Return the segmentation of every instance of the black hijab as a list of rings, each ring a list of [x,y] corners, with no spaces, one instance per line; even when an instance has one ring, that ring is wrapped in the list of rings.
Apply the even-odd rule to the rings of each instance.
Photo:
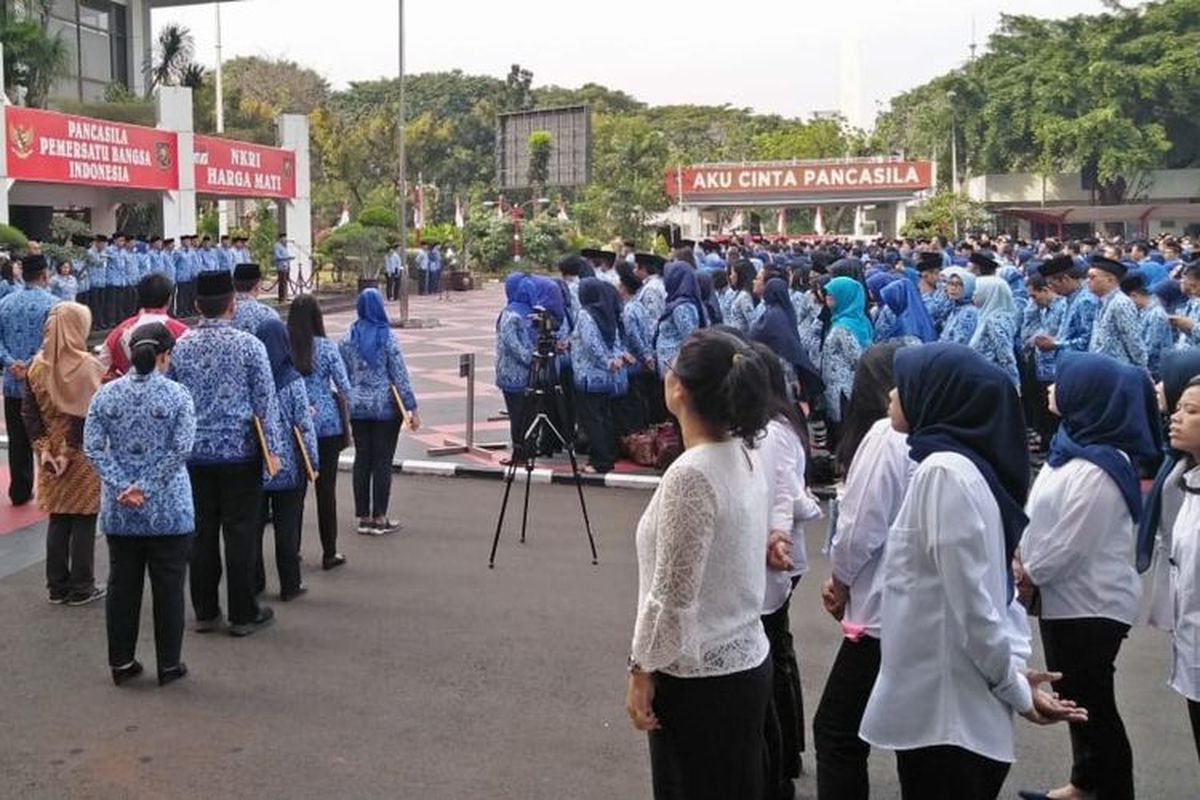
[[[585,278],[580,281],[579,294],[580,305],[593,319],[607,345],[611,347],[615,345],[620,325],[620,299],[615,287],[597,278]]]

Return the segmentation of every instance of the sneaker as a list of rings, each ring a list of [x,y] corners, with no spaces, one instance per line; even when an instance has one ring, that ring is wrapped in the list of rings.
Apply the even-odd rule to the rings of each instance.
[[[51,594],[48,598],[48,602],[53,605],[65,605],[68,601],[68,595],[64,594],[60,595]]]
[[[393,534],[399,532],[402,528],[402,526],[399,522],[386,519],[385,520],[376,522],[374,524],[379,535]]]
[[[357,528],[357,533],[360,535],[379,535],[379,530],[373,521],[367,520],[359,520]]]
[[[219,614],[211,619],[203,620],[197,619],[194,626],[194,632],[203,634],[213,632],[219,629],[223,623],[223,617]]]
[[[274,613],[272,608],[265,606],[261,606],[258,615],[254,620],[249,622],[232,624],[229,630],[230,635],[236,637],[243,637],[248,636],[265,627],[269,626],[272,622],[274,617]]]
[[[67,598],[66,602],[68,606],[76,607],[88,605],[105,597],[107,592],[106,587],[94,587],[89,593],[80,595],[72,595]]]

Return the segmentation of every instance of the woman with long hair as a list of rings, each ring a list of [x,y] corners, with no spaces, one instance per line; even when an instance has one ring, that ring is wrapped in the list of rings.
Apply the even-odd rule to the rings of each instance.
[[[755,317],[755,309],[756,303],[753,292],[753,285],[757,274],[753,264],[748,260],[743,259],[736,262],[729,273],[730,285],[734,292],[734,296],[730,304],[730,312],[724,322],[745,334],[749,334],[751,325]]]
[[[534,301],[534,283],[525,272],[512,272],[505,279],[506,305],[496,320],[495,367],[496,384],[503,394],[509,422],[513,458],[521,460],[525,424],[524,400],[530,377],[530,370],[536,346],[537,331],[531,325]]]
[[[37,503],[40,510],[50,514],[46,537],[46,571],[51,604],[85,605],[103,597],[106,591],[94,584],[94,547],[97,518],[100,508],[100,482],[97,474],[83,453],[83,427],[90,401],[100,385],[105,368],[88,351],[87,340],[91,325],[91,312],[84,306],[71,302],[53,306],[45,322],[43,344],[28,368],[26,389],[22,402],[22,414],[37,461]]]
[[[768,423],[765,364],[754,350],[735,336],[715,329],[691,333],[666,373],[666,403],[681,427],[685,452],[667,469],[638,526],[639,593],[630,659],[626,709],[636,729],[648,731],[654,796],[659,799],[760,798],[764,786],[763,732],[771,685],[769,644],[760,619],[766,583],[767,481],[754,443]]]
[[[349,444],[349,407],[350,383],[338,347],[326,335],[322,310],[313,295],[300,295],[291,302],[287,325],[294,366],[303,378],[307,395],[314,412],[314,422],[320,466],[315,487],[319,534],[322,550],[322,569],[329,570],[341,566],[347,561],[337,548],[338,531],[336,494],[339,454]]]
[[[387,517],[392,479],[392,464],[402,422],[415,432],[420,425],[417,403],[401,349],[391,332],[382,295],[377,289],[367,288],[360,294],[357,303],[357,318],[339,347],[350,381],[349,409],[355,448],[353,483],[359,534],[378,536],[397,532],[401,526]]]
[[[102,483],[101,524],[108,544],[110,563],[106,609],[109,662],[114,683],[120,686],[144,671],[135,657],[145,576],[149,574],[153,603],[154,633],[158,681],[161,686],[186,676],[187,668],[181,658],[185,619],[184,585],[195,527],[193,497],[186,462],[192,450],[196,427],[193,399],[188,389],[164,377],[176,339],[162,322],[148,322],[130,333],[131,371],[98,390],[90,406],[85,427],[85,453],[100,475]]]

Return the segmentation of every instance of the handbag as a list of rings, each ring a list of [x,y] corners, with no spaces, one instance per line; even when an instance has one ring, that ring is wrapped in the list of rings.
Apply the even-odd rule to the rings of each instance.
[[[660,470],[666,470],[683,452],[682,437],[677,424],[673,422],[667,422],[659,425],[654,429],[655,447],[655,467]]]
[[[656,436],[651,430],[644,430],[624,435],[619,442],[622,454],[631,461],[643,467],[654,467],[657,463]]]

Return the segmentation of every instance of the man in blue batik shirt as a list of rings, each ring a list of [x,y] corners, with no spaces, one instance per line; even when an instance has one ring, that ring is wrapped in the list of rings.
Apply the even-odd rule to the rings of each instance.
[[[1081,285],[1082,275],[1071,255],[1061,254],[1050,259],[1043,264],[1040,270],[1047,283],[1057,294],[1066,299],[1067,307],[1058,334],[1054,337],[1044,334],[1036,336],[1033,343],[1039,351],[1060,353],[1069,351],[1087,352],[1090,345],[1098,304],[1097,298]]]
[[[385,259],[386,299],[390,301],[399,299],[401,276],[403,269],[401,244],[397,242],[393,244]]]
[[[136,286],[143,274],[142,269],[143,261],[141,255],[136,249],[136,243],[133,237],[127,237],[123,253],[123,268],[125,280],[125,287],[119,296],[118,305],[118,319],[112,321],[114,325],[131,315],[136,308]]]
[[[85,251],[83,261],[87,276],[87,282],[88,288],[80,302],[88,306],[92,313],[94,328],[103,328],[103,294],[104,288],[107,284],[107,274],[105,253],[108,243],[107,237],[98,234],[94,237],[92,246]]]
[[[34,463],[31,443],[23,421],[21,408],[25,387],[25,375],[32,358],[42,346],[45,322],[51,308],[60,301],[48,291],[48,265],[43,255],[27,255],[22,258],[24,287],[4,297],[0,302],[0,367],[3,371],[4,412],[8,438],[7,452],[10,475],[9,498],[14,506],[21,506],[31,501],[34,485]]]
[[[241,236],[233,238],[233,250],[234,266],[240,263],[249,263],[254,260],[249,249],[246,247],[247,239]]]
[[[280,233],[273,248],[273,263],[277,278],[278,298],[281,305],[287,301],[288,283],[293,257],[288,250],[286,233]]]
[[[122,294],[126,284],[126,278],[124,258],[125,244],[125,236],[120,233],[114,233],[111,243],[105,251],[105,259],[107,266],[107,283],[103,293],[103,323],[101,327],[108,328],[116,324],[120,318],[120,303]]]
[[[232,320],[232,326],[256,336],[259,326],[268,319],[280,320],[278,312],[257,300],[258,292],[262,277],[260,265],[253,263],[243,263],[236,266],[233,273],[234,284],[236,293],[236,307]]]
[[[231,326],[235,305],[233,278],[228,272],[218,271],[200,275],[197,282],[197,306],[203,320],[176,344],[168,376],[190,391],[196,412],[196,434],[188,467],[195,508],[196,531],[191,561],[190,586],[197,632],[210,632],[222,627],[222,617],[218,589],[221,577],[221,536],[225,544],[225,576],[227,581],[229,633],[235,636],[248,636],[271,622],[274,612],[256,601],[254,583],[264,471],[272,476],[278,469],[278,455],[287,444],[286,434],[280,427],[275,387],[265,346],[256,338]],[[261,443],[255,425],[256,420],[262,431]]]
[[[1138,331],[1138,314],[1136,306],[1120,289],[1120,281],[1127,271],[1123,264],[1100,255],[1092,255],[1088,275],[1088,288],[1099,300],[1099,307],[1089,346],[1090,352],[1108,355],[1122,362],[1143,369],[1147,368],[1146,350]]]
[[[197,257],[199,258],[201,272],[214,272],[219,270],[220,266],[216,251],[213,249],[211,237],[204,235],[201,239]]]
[[[216,253],[219,268],[231,272],[236,265],[235,255],[230,243],[230,237],[227,235],[222,235]]]

